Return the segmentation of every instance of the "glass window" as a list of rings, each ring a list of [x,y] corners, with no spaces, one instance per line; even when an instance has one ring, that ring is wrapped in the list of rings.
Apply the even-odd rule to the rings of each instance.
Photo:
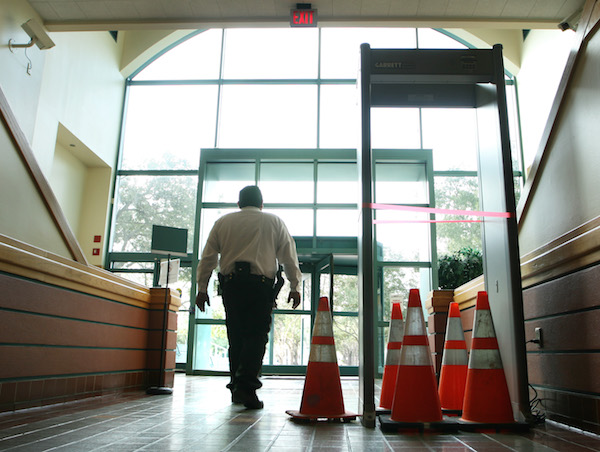
[[[422,109],[423,135],[423,148],[433,149],[433,160],[434,170],[477,170],[477,151],[478,147],[477,134],[476,110],[467,108],[445,109]]]
[[[152,287],[154,278],[152,273],[135,273],[114,271],[113,273],[123,278],[133,282],[139,284],[143,285],[147,287]]]
[[[200,241],[200,256],[205,245],[211,230],[214,224],[220,217],[232,212],[240,210],[236,208],[234,209],[218,208],[205,208],[201,210]]]
[[[356,204],[360,198],[360,190],[358,182],[358,168],[356,163],[318,163],[317,170],[317,202],[321,203]]]
[[[319,209],[317,212],[317,235],[321,237],[325,236],[350,237],[356,237],[358,232],[359,224],[359,210],[333,209]]]
[[[360,44],[365,43],[370,44],[371,48],[416,48],[416,36],[415,29],[410,28],[324,28],[321,31],[321,77],[330,79],[341,78],[357,78],[360,60]]]
[[[333,332],[335,340],[335,345],[338,363],[341,366],[358,366],[359,362],[359,326],[358,317],[338,316],[334,315],[333,320]]]
[[[252,29],[227,29],[225,33],[225,45],[223,74],[225,79],[287,79],[316,78],[318,63],[318,29],[284,29],[254,28]]]
[[[358,312],[359,305],[358,294],[358,277],[355,275],[348,275],[334,274],[334,295],[333,312]],[[329,284],[329,278],[327,274],[326,283],[327,281],[327,291]]]
[[[295,237],[312,236],[314,232],[314,228],[313,209],[265,209],[265,212],[273,213],[282,219],[286,225],[290,234]]]
[[[273,337],[273,363],[268,362],[269,354],[265,354],[266,364],[281,365],[307,365],[310,352],[311,338],[311,320],[310,315],[284,315],[274,314]]]
[[[125,125],[121,169],[137,170],[148,169],[197,169],[199,161],[199,152],[202,147],[214,147],[214,141],[216,122],[217,86],[130,86],[129,97]]]
[[[418,45],[420,49],[462,49],[467,48],[465,45],[457,41],[451,37],[443,33],[433,29],[427,28],[418,29]]]
[[[310,274],[302,274],[302,281],[299,290],[301,294],[301,303],[297,309],[300,310],[311,310],[310,289]],[[287,302],[290,291],[290,283],[284,272],[284,284],[281,289],[276,301],[277,306],[276,310],[293,311],[292,304]]]
[[[378,247],[381,247],[380,259],[386,261],[397,261],[426,262],[430,260],[430,223],[420,222],[429,219],[429,214],[410,212],[404,212],[388,210],[378,210],[376,213],[376,221],[381,222],[376,224],[375,230]]]
[[[436,203],[437,207],[445,209],[466,210],[476,211],[480,210],[479,203],[479,189],[477,177],[443,177],[439,176],[434,179]],[[482,250],[481,237],[481,227],[480,223],[463,222],[465,223],[438,223],[436,227],[438,256],[455,252],[464,247],[469,247]],[[479,218],[468,216],[454,216],[436,215],[437,219],[463,220],[478,220]]]
[[[420,117],[418,108],[371,108],[371,144],[373,149],[417,149],[421,148]]]
[[[428,268],[419,268],[387,266],[383,268],[383,285],[382,296],[379,300],[382,305],[382,320],[389,321],[391,317],[391,299],[398,296],[401,300],[401,308],[405,320],[407,311],[408,297],[410,289],[419,289],[424,313],[426,313],[425,304],[426,299],[431,289],[431,270]],[[424,317],[427,318],[427,313]]]
[[[148,65],[132,79],[136,81],[143,80],[182,80],[205,79],[219,79],[221,48],[222,29],[213,29],[202,32],[172,48]]]
[[[225,325],[217,325],[197,324],[195,330],[194,361],[194,368],[197,369],[219,371],[229,371],[228,350],[228,342]]]
[[[190,238],[193,234],[196,205],[197,176],[121,176],[119,180],[118,198],[116,204],[115,221],[113,231],[112,252],[150,252],[152,225],[157,225],[188,229]],[[193,240],[188,239],[188,252],[190,252]]]
[[[425,204],[429,203],[428,182],[425,165],[421,164],[393,163],[376,163],[375,168],[375,199],[377,203],[404,204]]]
[[[359,129],[358,94],[357,87],[354,85],[322,85],[320,97],[320,142],[319,144],[321,148],[340,148],[353,149],[357,147],[359,140],[358,133]]]
[[[225,85],[222,90],[221,113],[219,139],[219,148],[275,148],[279,147],[296,148],[312,148],[316,147],[317,101],[317,89],[315,85]]]
[[[238,203],[240,190],[246,186],[255,184],[255,163],[208,163],[206,166],[206,173],[204,182],[203,197],[203,202],[222,203]]]
[[[314,203],[314,167],[313,163],[263,163],[260,167],[260,180],[259,184],[263,195],[263,199],[266,204],[271,203]]]

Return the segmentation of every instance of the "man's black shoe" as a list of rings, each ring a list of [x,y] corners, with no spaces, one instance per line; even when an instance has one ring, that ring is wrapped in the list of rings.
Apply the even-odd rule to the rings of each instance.
[[[242,404],[243,402],[232,392],[231,400],[233,404]]]
[[[245,391],[237,389],[233,392],[232,397],[232,401],[236,400],[240,402],[248,409],[261,409],[264,407],[264,403],[258,399],[257,395],[254,391],[250,392]]]

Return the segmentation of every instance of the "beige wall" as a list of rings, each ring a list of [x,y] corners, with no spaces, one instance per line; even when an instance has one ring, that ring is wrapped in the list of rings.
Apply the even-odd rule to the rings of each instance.
[[[119,71],[121,47],[113,39],[108,32],[87,32],[83,33],[54,33],[52,37],[56,44],[46,58],[34,136],[32,144],[41,167],[45,173],[51,169],[59,122],[63,125],[95,154],[111,167],[115,166],[118,149],[124,91],[124,80]]]
[[[34,165],[40,169],[39,178],[52,179],[51,187],[70,226],[77,236],[87,239],[99,234],[104,239],[108,226],[108,211],[110,203],[111,175],[117,160],[124,94],[125,80],[119,71],[123,45],[117,42],[106,32],[48,33],[56,45],[52,49],[41,51],[36,46],[26,49],[15,49],[12,53],[7,46],[0,46],[0,87],[6,97],[17,128],[23,135],[33,153]],[[10,139],[8,131],[4,127],[0,151],[3,157],[2,173],[6,176],[0,178],[1,206],[3,212],[13,212],[4,216],[0,223],[0,233],[66,257],[71,257],[35,183],[31,178]],[[3,0],[0,10],[0,39],[7,42],[12,39],[19,43],[29,43],[29,38],[20,25],[36,16],[27,3],[20,0]],[[56,146],[61,128],[68,130],[69,136],[89,154],[87,160],[79,161],[67,152],[69,142]],[[86,251],[89,262],[100,265],[102,256],[93,257],[90,245]],[[31,68],[27,71],[28,57],[31,61]],[[92,246],[103,248],[103,242]]]
[[[523,125],[522,130],[522,141],[526,169],[530,166],[538,150],[540,139],[544,130],[565,65],[576,34],[572,31],[563,32],[559,30],[532,30],[527,37],[524,44],[522,66],[517,75],[521,120]]]
[[[556,130],[550,142],[544,158],[544,164],[540,169],[534,191],[524,215],[520,221],[520,247],[521,255],[527,254],[588,221],[600,215],[600,190],[598,190],[598,174],[600,174],[600,141],[598,137],[598,124],[600,124],[600,86],[600,35],[596,33],[590,40],[583,53],[561,108],[561,113],[555,125]]]
[[[28,49],[15,49],[12,53],[7,45],[11,38],[18,44],[24,44],[29,42],[30,38],[21,27],[21,24],[32,18],[39,18],[27,2],[20,0],[2,0],[0,11],[0,84],[25,136],[31,142],[33,135],[38,101],[42,80],[42,74],[48,50],[42,51],[35,46]],[[31,75],[26,74],[28,61],[27,56],[31,61]]]

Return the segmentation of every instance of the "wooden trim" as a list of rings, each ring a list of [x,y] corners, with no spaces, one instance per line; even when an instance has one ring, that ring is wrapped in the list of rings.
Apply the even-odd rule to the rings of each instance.
[[[591,220],[531,252],[521,257],[522,286],[525,288],[563,275],[596,263],[600,261],[600,216]]]
[[[87,264],[87,260],[74,234],[64,213],[36,159],[28,141],[11,109],[7,99],[0,86],[0,113],[6,128],[14,143],[26,168],[29,173],[57,228],[71,254],[76,261],[83,264]]]
[[[597,30],[600,19],[600,3],[596,0],[586,0],[581,18],[578,27],[575,42],[570,52],[546,125],[541,138],[539,147],[521,196],[517,212],[519,226],[527,213],[530,203],[537,187],[537,183],[541,175],[543,166],[550,150],[550,143],[559,119],[560,112],[576,68],[583,50],[593,33]]]
[[[521,265],[522,285],[523,289],[561,276],[600,262],[600,215],[548,243],[521,257]],[[458,302],[462,310],[475,305],[477,292],[485,289],[483,275],[454,290],[454,301]]]
[[[108,271],[92,266],[88,266],[31,246],[8,237],[0,235],[0,271],[40,281],[46,283],[92,295],[148,309],[150,304],[150,289],[146,287],[122,278]],[[172,300],[175,295],[171,294]]]
[[[476,304],[477,292],[485,290],[484,275],[482,275],[469,282],[455,289],[454,294],[454,301],[458,303],[461,311],[468,308],[475,306]]]

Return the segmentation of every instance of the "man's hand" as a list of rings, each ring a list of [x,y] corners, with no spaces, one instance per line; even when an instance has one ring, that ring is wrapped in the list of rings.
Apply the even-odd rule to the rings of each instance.
[[[300,305],[301,297],[299,292],[295,291],[290,291],[287,302],[289,303],[292,302],[292,308],[295,309]]]
[[[205,312],[205,305],[206,305],[210,306],[210,302],[208,294],[205,292],[198,292],[196,299],[196,304],[200,310],[201,312]]]

